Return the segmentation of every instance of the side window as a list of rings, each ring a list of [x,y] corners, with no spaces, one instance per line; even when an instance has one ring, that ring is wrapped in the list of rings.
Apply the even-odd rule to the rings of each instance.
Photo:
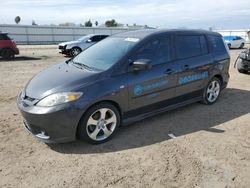
[[[102,40],[106,38],[108,36],[106,35],[100,35],[100,40]]]
[[[0,40],[10,40],[8,36],[4,34],[0,34]]]
[[[98,35],[91,37],[91,41],[93,42],[97,42],[100,41],[100,36]]]
[[[136,52],[133,58],[134,60],[145,59],[149,59],[153,65],[165,63],[170,61],[171,59],[171,53],[170,38],[168,37],[163,37],[161,38],[152,40],[146,44],[138,50]]]
[[[222,37],[217,36],[209,35],[209,39],[211,44],[211,48],[212,48],[214,52],[220,53],[224,53],[228,51],[227,50],[224,42],[222,38]]]
[[[178,59],[182,59],[189,58],[202,55],[206,51],[206,47],[205,47],[204,43],[206,43],[205,37],[204,39],[200,38],[200,36],[190,36],[184,35],[182,36],[177,36],[176,41],[176,45],[177,55]],[[201,47],[201,43],[203,42],[203,50]],[[205,50],[204,51],[204,52],[201,51]],[[201,40],[202,40],[204,41],[200,41]]]
[[[200,36],[200,40],[201,50],[202,55],[208,54],[208,47],[207,42],[205,36]]]

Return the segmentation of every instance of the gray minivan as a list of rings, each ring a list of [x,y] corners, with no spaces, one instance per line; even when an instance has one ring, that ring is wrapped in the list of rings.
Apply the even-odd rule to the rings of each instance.
[[[67,61],[49,67],[32,78],[17,97],[17,105],[23,115],[25,128],[36,137],[46,142],[65,142],[72,141],[78,138],[94,144],[102,143],[112,138],[119,127],[168,110],[199,101],[209,105],[215,103],[218,99],[222,89],[226,87],[229,79],[229,71],[230,55],[221,35],[214,32],[199,30],[155,30],[151,29],[126,32],[111,36],[88,48],[77,56]]]

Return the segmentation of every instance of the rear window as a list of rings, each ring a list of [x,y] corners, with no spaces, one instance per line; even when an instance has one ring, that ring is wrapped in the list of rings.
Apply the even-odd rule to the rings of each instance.
[[[214,52],[219,53],[227,53],[227,50],[223,39],[221,38],[223,37],[210,35],[209,38],[211,44],[211,48],[212,48]]]
[[[177,36],[176,42],[176,46],[177,54],[178,59],[182,59],[194,57],[203,55],[208,53],[207,43],[206,40],[205,36],[201,35],[189,35],[191,36],[185,35],[181,36]]]
[[[5,34],[0,34],[0,40],[10,40],[10,38]]]

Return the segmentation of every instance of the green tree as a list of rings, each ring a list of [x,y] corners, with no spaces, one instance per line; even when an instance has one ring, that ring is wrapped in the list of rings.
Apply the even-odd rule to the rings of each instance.
[[[89,20],[85,22],[85,27],[92,27],[92,22]]]
[[[21,20],[20,16],[16,16],[15,19],[15,23],[18,24],[19,24],[19,23]]]
[[[36,20],[32,20],[32,25],[36,25],[35,26],[37,25],[35,21]]]
[[[108,20],[105,22],[105,26],[108,27],[117,27],[118,25],[118,24],[113,18],[112,20]]]

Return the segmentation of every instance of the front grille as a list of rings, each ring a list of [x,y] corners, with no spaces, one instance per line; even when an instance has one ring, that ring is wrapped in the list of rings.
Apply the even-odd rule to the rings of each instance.
[[[59,49],[65,49],[65,46],[59,46]]]
[[[25,96],[24,99],[28,101],[32,102],[36,99],[34,98],[32,98],[28,96]]]

